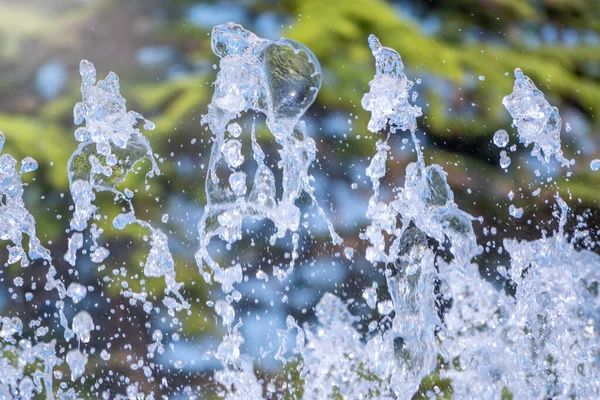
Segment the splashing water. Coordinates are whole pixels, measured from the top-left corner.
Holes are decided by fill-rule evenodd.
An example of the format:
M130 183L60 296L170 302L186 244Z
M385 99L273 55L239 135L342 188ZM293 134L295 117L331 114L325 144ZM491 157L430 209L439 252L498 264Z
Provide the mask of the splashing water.
M368 398L412 398L424 377L436 369L437 357L455 361L438 372L441 378L449 378L456 398L500 398L506 390L519 398L555 396L561 394L584 398L597 396L599 391L597 361L599 341L593 327L598 316L595 286L598 257L591 252L578 252L565 240L563 228L566 218L566 203L556 197L563 213L559 230L553 238L530 242L505 241L505 246L511 257L510 277L517 285L517 295L512 299L480 277L477 265L469 262L480 251L471 224L472 217L457 208L442 168L436 165L426 166L419 151L417 163L408 164L404 188L399 189L397 198L388 205L378 200L380 179L385 175L387 155L390 148L386 141L377 142L377 152L367 170L375 193L371 199L367 215L373 221L363 236L371 242L366 255L369 262L386 262L386 278L395 313L391 327L364 341L352 325L353 317L337 297L326 294L317 308L320 325L315 334L307 333L307 346L303 354L307 376L308 398L337 395ZM441 242L448 238L455 259L445 263L427 244L427 236ZM386 64L378 59L378 65L395 65L398 72L403 70L400 58L393 50L375 45L373 55L385 55ZM434 290L435 280L441 281L439 293L447 304L453 304L440 321ZM378 116L376 127L384 128L388 121L381 115L394 115L397 119L408 118L389 109ZM377 294L369 287L363 294L370 307L374 306ZM396 237L386 252L383 231ZM378 92L372 86L366 104L377 102ZM574 345L580 352L571 357L564 350ZM563 273L569 284L562 286L557 274ZM516 218L520 217L523 211L512 206ZM389 104L394 101L389 97L381 103ZM402 222L400 229L396 225L397 216ZM413 138L417 124L411 124ZM587 263L583 272L580 263ZM320 375L309 371L326 372ZM382 96L389 95L382 88ZM554 257L558 252L565 257ZM577 380L587 383L579 386Z
M213 97L202 122L208 125L213 135L213 142L206 182L206 207L199 225L200 248L196 256L197 263L203 276L210 283L210 272L203 267L208 266L214 275L214 279L222 284L224 289L231 289L233 284L242 274L235 271L226 272L208 253L207 246L215 235L230 244L242 239L242 224L245 217L257 220L268 219L274 223L277 231L270 239L271 244L291 231L294 246L289 271L279 271L279 277L284 278L292 270L297 256L298 230L300 222L300 209L295 203L303 191L308 194L327 223L334 243L340 244L341 240L314 197L308 170L316 156L315 142L307 135L305 125L300 119L315 98L321 86L321 67L313 53L300 43L287 39L272 41L260 38L239 25L231 23L214 27L212 34L212 49L221 60ZM257 140L253 123L251 133L252 158L257 167L250 189L247 185L247 175L238 169L247 159L242 153L242 127L233 120L250 111L263 113L266 117L266 124L279 146L281 159L277 164L282 173L283 188L281 198L276 198L275 175L265 161L265 154ZM221 165L228 169L229 176L226 180L216 172Z
M51 263L50 252L42 246L36 235L35 219L26 208L23 200L24 190L21 178L23 173L35 171L37 163L31 158L24 159L20 171L16 170L17 160L9 154L1 154L0 160L0 240L9 242L7 263L12 264L20 261L21 267L27 267L32 260L43 259L50 265L47 277L46 290L57 289L61 299L65 294L64 284L54 279L56 272ZM0 316L0 398L13 398L13 393L18 393L21 398L28 399L33 398L34 393L40 393L45 389L47 398L52 398L52 370L54 366L60 364L61 360L56 356L54 339L47 343L40 340L34 345L31 340L23 337L23 321L17 317ZM67 336L69 329L63 312L62 301L55 304ZM23 233L29 237L29 248L27 253L23 247ZM0 152L5 142L5 135L0 131ZM43 370L36 369L32 373L32 366L39 363L43 364Z
M75 132L75 138L81 143L68 162L68 172L71 192L75 205L71 226L73 231L84 231L87 227L88 221L98 214L99 210L93 203L98 192L109 192L128 205L130 211L117 215L113 221L113 226L118 229L122 229L131 224L137 224L151 231L150 251L144 266L144 272L147 277L164 277L168 291L178 298L181 303L180 307L188 308L189 306L179 291L182 284L176 282L173 258L168 248L167 237L160 229L154 228L147 222L136 218L132 201L133 194L127 195L117 189L118 184L122 182L138 162L148 158L152 166L146 178L161 174L148 141L136 127L138 120L144 121L144 129L153 130L155 125L138 113L126 110L126 100L121 96L118 76L113 71L103 80L96 82L96 69L91 62L84 60L80 63L82 102L77 103L74 108L74 123L79 125L85 122L85 127L78 128ZM102 235L102 230L97 228L96 224L92 224L92 232L91 261L98 264L102 262L109 256L109 250L98 245L97 240ZM77 251L83 247L83 236L81 232L73 232L64 259L74 266L77 259Z
M421 115L421 109L408 102L412 82L407 79L400 55L392 49L383 46L375 36L370 35L369 43L376 61L376 75L362 101L363 107L372 113L368 129L375 133L389 125L391 134L397 130L410 131L417 154L417 161L406 166L405 186L397 189L395 199L387 205L379 199L380 179L385 176L387 156L390 147L385 140L377 142L377 152L366 171L371 179L374 193L369 202L367 216L372 222L362 236L370 242L366 255L368 262L385 262L387 285L395 313L390 329L374 336L366 345L370 360L364 363L369 372L390 383L377 390L397 398L410 398L417 390L423 378L436 368L439 345L435 333L440 324L435 303L434 283L437 278L437 272L434 266L434 252L426 246L428 237L442 244L448 240L458 268L462 268L479 251L471 223L473 218L456 207L443 169L437 165L426 166L416 133L417 127L416 118ZM391 244L386 244L384 232L392 237ZM373 388L362 388L371 394Z
M25 207L23 196L24 192L21 177L23 173L31 172L37 170L37 163L31 158L24 159L21 163L21 169L17 172L17 160L9 154L1 154L0 159L0 240L9 241L14 244L8 247L9 252L8 263L12 264L19 261L23 267L29 265L30 259L49 259L49 253L41 244L36 235L35 220ZM29 248L27 253L22 244L24 234L29 237ZM0 153L5 141L5 135L0 130Z
M525 75L521 69L516 68L514 72L515 80L512 94L503 98L502 103L513 119L513 123L517 128L520 140L525 146L534 145L531 154L535 156L542 162L549 163L552 156L564 166L574 165L574 160L569 160L564 157L562 149L560 136L562 125L562 121L557 108L550 105L542 92L538 89L530 78Z
M163 301L168 309L179 311L190 306L178 291L182 284L175 282L174 262L168 248L166 235L146 222L135 219L132 201L116 188L138 161L148 157L153 167L148 177L160 173L148 142L134 126L138 118L144 120L146 129L152 129L154 125L135 112L126 112L125 100L119 93L118 77L112 71L106 79L96 83L94 65L84 59L80 66L83 100L74 107L75 124L86 122L86 127L77 129L75 136L81 143L68 162L68 174L75 207L70 225L73 231L64 260L73 266L77 266L77 252L84 247L85 241L82 231L86 229L90 219L100 219L100 209L93 204L97 193L107 191L129 204L130 212L115 217L114 228L121 229L132 222L152 230L151 249L143 270L148 277L165 277L167 289L179 299L180 303L168 297ZM35 170L38 164L30 157L22 161L21 173L16 171L16 161L12 156L5 154L0 157L3 225L6 230L0 237L13 243L9 248L9 264L20 260L22 266L27 266L31 260L42 259L49 265L45 290L56 290L60 299L55 304L60 325L64 328L64 337L67 342L75 338L80 345L89 343L96 326L90 314L82 309L73 317L71 326L63 310L67 296L76 305L87 296L87 287L72 281L67 289L52 264L50 252L43 247L35 234L35 220L24 207L21 174ZM53 372L54 367L66 361L71 373L71 380L75 381L84 375L89 356L88 350L78 348L69 350L62 360L55 353L56 340L34 344L27 338L16 339L23 334L23 322L18 318L2 317L2 353L10 358L1 358L0 391L6 399L17 393L22 398L32 398L34 393L45 393L47 398L76 398L75 388L64 389L64 382L56 392L52 388L53 376L61 377L61 373ZM103 230L93 223L90 228L90 260L97 264L106 260L110 250L97 244ZM21 243L23 234L29 235L29 253L25 252ZM36 330L36 336L44 336L49 328L42 326ZM18 356L17 367L12 366L11 354ZM146 293L136 294L129 293L132 298L145 298ZM33 368L40 363L44 364L42 370ZM0 135L0 143L4 144L4 136ZM12 346L19 340L19 348Z
M367 128L372 132L382 131L388 124L392 133L399 129L403 131L408 130L412 132L416 130L417 126L416 118L422 115L420 107L410 104L410 91L414 84L406 77L403 64L400 56L395 50L382 46L378 38L373 35L369 35L369 46L376 60L376 74L374 79L369 83L370 89L369 93L365 94L361 103L364 109L371 112L371 118Z
M328 225L334 245L342 242L316 200L309 170L316 156L316 147L301 119L321 87L321 68L315 56L304 46L289 39L265 40L231 23L213 28L212 49L221 60L213 98L203 121L211 130L213 141L206 185L207 204L198 226L200 248L195 257L203 278L219 282L226 299L211 302L225 334L212 355L223 366L211 377L219 397L229 399L268 399L286 391L291 398L353 398L412 399L427 377L449 381L452 394L435 387L435 395L459 398L594 398L600 397L600 296L600 257L590 250L576 250L575 239L584 232L565 233L569 210L567 203L555 194L557 231L534 241L503 240L507 263L496 268L500 277L511 284L514 293L508 293L481 276L476 257L482 252L473 229L474 217L458 208L445 171L439 164L427 165L417 134L417 118L422 115L399 54L371 35L368 40L377 69L361 104L372 114L367 128L374 134L387 130L386 140L379 140L366 172L374 189L365 212L371 224L359 236L369 244L364 255L355 254L351 247L343 250L350 263L361 256L385 274L386 289L371 281L361 292L371 317L354 315L342 298L326 292L315 308L316 324L301 323L289 315L277 335L281 343L274 358L300 375L297 381L289 374L270 381L254 373L254 360L242 352L241 318L234 305L242 299L236 288L247 276L239 263L223 269L209 254L207 246L215 235L230 245L242 239L243 219L270 220L276 226L270 244L291 233L293 248L289 270L274 273L282 280L291 273L298 256L300 209L296 202L306 192ZM152 166L147 179L160 173L149 142L135 126L141 120L148 131L154 125L137 113L126 110L116 73L97 83L95 67L83 60L80 66L83 100L74 108L75 124L86 124L74 133L80 144L67 165L71 192L75 204L64 261L76 269L82 265L77 253L87 254L94 265L111 262L109 247L98 244L104 231L98 224L105 212L94 202L106 191L128 207L112 221L117 231L135 223L149 233L150 250L142 265L145 278L164 277L168 295L162 300L174 322L181 311L191 312L175 276L175 262L165 233L135 216L131 191L118 188L137 163L147 158ZM89 288L74 280L67 286L53 266L53 258L37 237L34 218L25 207L22 175L37 170L36 160L25 157L19 170L12 155L0 155L0 240L9 242L7 263L26 267L38 260L47 266L46 289L57 293L55 317L64 331L64 342L42 341L52 322L30 321L28 325L16 316L0 316L0 398L80 398L82 384L102 385L101 378L85 372L88 364L99 362L92 344L99 321L83 308L90 297ZM535 145L532 153L547 164L553 156L564 166L572 165L560 148L560 116L528 78L517 68L514 92L502 100L517 128L521 142ZM146 324L153 340L144 359L132 361L131 369L143 371L147 381L136 381L134 374L123 379L127 393L113 398L153 399L152 376L152 368L163 368L159 357L165 353L163 332ZM386 201L380 190L395 134L408 131L414 144L417 159L407 165L403 185L393 189L394 197ZM241 118L252 111L262 113L280 151L281 188L257 138L254 122L250 128ZM157 310L143 284L141 293L125 290L123 295L149 315ZM508 132L499 129L492 142L501 149L509 145ZM252 161L257 168L250 187L243 166ZM515 219L521 218L524 210L511 203L508 212ZM68 366L70 383L62 380L61 364ZM99 358L108 362L110 346L100 351ZM268 275L259 269L256 278L268 282ZM295 343L289 356L288 340L295 336ZM73 312L62 312L70 298ZM21 275L14 279L15 287L24 284ZM159 384L164 389L170 384L165 377ZM174 360L172 366L178 370L183 364ZM245 151L243 143L250 142L251 152ZM23 247L24 235L28 237L28 250ZM5 140L0 132L0 152ZM195 396L190 387L184 393Z

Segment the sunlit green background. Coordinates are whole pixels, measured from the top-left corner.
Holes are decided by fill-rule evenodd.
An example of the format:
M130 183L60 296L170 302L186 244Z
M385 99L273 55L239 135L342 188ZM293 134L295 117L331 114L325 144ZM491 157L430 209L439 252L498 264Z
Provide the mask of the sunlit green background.
M323 67L323 87L305 119L319 150L315 167L316 194L342 236L357 253L354 264L333 255L344 250L329 246L323 225L303 234L305 271L282 285L273 278L257 304L249 300L239 307L264 316L272 296L279 305L270 313L272 338L287 313L311 322L311 308L326 290L348 299L360 299L360 287L374 278L384 284L378 272L363 260L364 244L357 237L365 225L364 215L370 188L364 173L378 136L367 132L368 115L359 104L374 73L374 62L366 41L370 32L401 54L410 79L420 82L414 86L424 115L419 122L427 162L444 166L459 206L484 222L474 224L482 245L489 241L490 251L480 258L481 272L492 274L502 258L496 251L504 237L532 238L556 228L551 212L556 189L580 215L586 210L592 237L597 230L600 173L591 171L588 163L599 155L600 63L600 2L596 0L460 0L444 1L320 0L270 1L250 0L205 2L190 0L0 0L0 128L8 138L4 151L20 159L32 155L40 164L39 170L27 175L26 204L37 220L39 235L58 261L64 252L71 204L65 163L78 145L73 136L72 106L80 99L78 65L81 58L93 61L101 77L114 70L119 76L127 106L155 122L157 129L145 133L161 158L162 176L152 179L150 191L144 191L144 174L132 175L124 186L141 190L135 200L137 214L167 231L177 264L176 272L192 305L191 315L179 315L183 328L179 342L168 335L178 329L169 316L147 316L138 305L132 307L122 295L123 281L138 290L142 274L139 263L149 249L139 228L116 232L106 222L104 238L113 253L101 272L84 257L74 271L61 261L56 266L66 282L76 280L96 288L81 304L66 311L87 308L101 327L89 345L97 350L90 359L84 393L96 398L104 389L123 392L126 385L117 378L97 382L111 370L140 384L141 390L168 395L183 394L186 384L193 392L214 390L209 378L214 361L201 364L206 350L220 341L221 334L207 301L222 294L201 279L192 256L197 248L196 227L204 202L203 184L211 137L199 121L211 97L218 61L210 49L210 31L213 25L234 20L265 38L291 37L311 48ZM506 172L498 166L499 150L490 142L495 130L506 129L511 135L511 144L517 144L516 132L500 100L511 92L515 67L520 67L560 110L563 121L563 147L567 156L578 161L568 175L556 165L549 169L533 159L522 145L511 155L512 164ZM54 311L43 303L54 296L43 291L45 267L37 264L25 272L17 265L1 268L0 315L18 315L28 321ZM156 368L151 381L129 366L144 356L153 330L159 325L168 337L162 368ZM387 184L403 185L404 167L415 157L401 132L391 139L395 159L389 163ZM163 295L163 281L147 278L145 285L159 300ZM531 192L550 176L558 185L533 198ZM108 217L120 212L108 195L99 198ZM508 216L508 203L525 208L525 214L518 222ZM256 367L267 376L277 373L278 365L261 360ZM248 334L246 351L257 358L259 344ZM267 246L267 239L248 255L259 260ZM96 355L111 342L111 360L103 361ZM25 302L24 295L37 282L33 303ZM13 278L18 275L27 277L23 287L13 287ZM182 370L173 367L183 352L188 357ZM497 227L498 235L485 237L484 228ZM271 251L283 253L287 249L285 242ZM290 296L290 302L280 305L283 294ZM52 334L60 341L62 333L58 327ZM160 221L164 213L170 215L167 224ZM169 387L160 384L163 377L169 378ZM535 169L542 171L543 178L535 178ZM509 191L516 193L513 202L508 199Z

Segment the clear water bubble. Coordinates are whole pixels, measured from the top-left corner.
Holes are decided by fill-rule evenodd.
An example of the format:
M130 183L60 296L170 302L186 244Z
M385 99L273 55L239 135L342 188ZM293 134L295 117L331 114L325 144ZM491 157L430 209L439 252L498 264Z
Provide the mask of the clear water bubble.
M110 359L110 353L105 349L103 349L100 354L100 357L105 361L111 360Z
M90 140L91 136L89 131L84 127L80 127L75 130L74 135L77 141L84 142ZM83 122L83 120L80 121Z
M314 54L305 46L291 39L281 39L267 46L262 53L268 85L268 91L267 95L269 107L269 114L273 115L274 120L292 120L297 121L314 101L321 86L322 76L320 64Z

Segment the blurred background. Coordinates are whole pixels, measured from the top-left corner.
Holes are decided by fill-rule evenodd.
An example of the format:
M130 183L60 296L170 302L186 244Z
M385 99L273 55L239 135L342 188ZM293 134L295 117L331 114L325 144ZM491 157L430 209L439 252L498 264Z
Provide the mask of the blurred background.
M150 181L150 190L144 191L144 172L130 177L123 186L140 189L135 199L137 216L168 232L178 280L185 283L185 295L192 306L190 315L168 316L165 310L149 315L123 295L125 288L146 288L158 302L165 295L162 279L143 279L140 263L149 249L142 228L117 231L101 220L112 256L99 268L83 255L75 270L57 260L57 269L67 284L78 280L91 291L82 303L65 307L69 320L78 309L88 309L99 328L89 345L88 378L80 384L84 397L96 398L108 392L111 399L132 383L147 393L185 398L191 393L215 394L210 372L220 364L211 356L223 335L210 302L223 297L219 287L206 284L199 274L193 256L198 247L197 226L205 202L204 181L212 135L199 123L212 95L218 60L209 47L212 26L233 20L268 40L286 36L307 45L321 61L324 86L304 119L319 148L314 168L316 195L345 242L341 247L330 245L326 226L307 199L302 199L306 227L301 230L301 256L294 274L282 283L271 275L273 266L285 265L290 239L268 246L271 225L248 224L256 246L245 240L232 251L220 251L218 258L223 265L240 258L255 267L246 269L236 316L243 319L244 351L256 359L257 374L266 382L281 377L282 364L273 357L279 345L278 333L289 314L309 325L314 322L313 307L326 291L345 298L352 312L363 317L362 331L374 315L361 298L362 289L378 281L380 296L387 296L382 271L368 264L363 257L365 245L357 236L366 225L365 211L371 188L364 175L378 137L365 130L369 116L359 104L374 74L374 62L366 40L371 32L400 53L424 114L418 124L427 162L444 166L459 207L482 220L473 224L485 251L478 260L482 274L497 283L499 290L511 291L511 284L498 277L495 270L508 261L501 247L504 236L530 240L557 229L553 196L558 190L581 218L570 218L570 229L589 230L579 245L594 247L599 217L598 209L600 173L590 170L589 161L598 157L600 93L600 3L596 0L455 0L451 1L315 0L251 0L229 1L161 0L0 0L0 128L7 137L4 151L20 159L30 155L40 163L39 171L28 174L25 202L37 221L38 235L59 261L66 250L71 201L65 163L76 148L72 108L81 99L78 66L81 58L94 62L100 79L112 70L118 74L128 107L156 123L157 129L145 133L161 160L162 175ZM563 150L577 162L568 173L557 165L548 168L530 156L528 149L519 144L506 171L499 166L500 151L490 140L497 129L507 129L513 145L519 143L509 117L500 100L512 90L514 68L520 67L559 109L563 120ZM46 267L36 264L26 270L16 265L0 267L0 315L16 315L26 320L52 320L54 293L43 291ZM404 167L416 158L405 132L391 137L393 160L389 161L384 198L393 198L392 187L404 185ZM163 335L164 352L145 362L151 366L149 375L138 366L157 327ZM104 215L113 216L120 212L110 195L98 196ZM57 338L60 347L69 348L57 326L42 339ZM509 203L525 209L519 220L508 214ZM345 246L355 249L353 261L343 256ZM266 133L261 136L266 147L277 148ZM17 275L26 278L22 287L13 283ZM112 356L107 361L98 355L106 348ZM269 274L269 279L255 276L259 269ZM537 187L544 187L539 197L530 195ZM35 293L32 301L25 301L25 292Z

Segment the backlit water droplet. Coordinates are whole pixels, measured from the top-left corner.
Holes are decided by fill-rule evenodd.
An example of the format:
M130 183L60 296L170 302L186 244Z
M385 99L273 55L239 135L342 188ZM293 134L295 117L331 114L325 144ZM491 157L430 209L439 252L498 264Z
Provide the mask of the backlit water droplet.
M503 148L507 146L509 142L509 136L506 130L501 129L497 131L496 131L493 137L493 141L496 146L500 148Z

